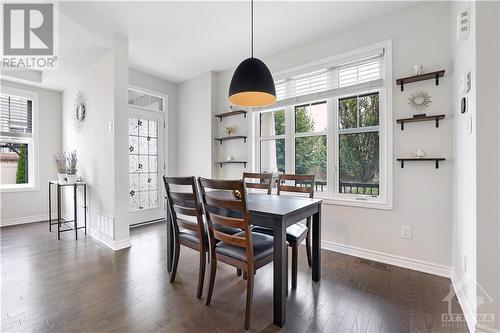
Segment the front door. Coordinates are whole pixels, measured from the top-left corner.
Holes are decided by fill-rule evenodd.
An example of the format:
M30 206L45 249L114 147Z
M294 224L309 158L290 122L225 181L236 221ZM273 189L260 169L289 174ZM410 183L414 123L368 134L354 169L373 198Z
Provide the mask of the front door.
M164 201L161 197L162 189L162 177L164 173L165 165L164 157L165 137L164 114L160 112L145 110L142 108L137 108L129 105L129 197L130 225L134 224L146 222L164 218Z

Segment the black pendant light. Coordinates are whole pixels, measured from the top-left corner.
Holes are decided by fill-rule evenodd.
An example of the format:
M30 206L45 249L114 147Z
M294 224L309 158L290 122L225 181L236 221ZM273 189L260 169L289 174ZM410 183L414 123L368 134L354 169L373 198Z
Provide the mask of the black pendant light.
M239 64L234 73L230 84L229 93L229 101L233 104L241 106L253 107L270 105L276 102L276 92L273 78L267 66L259 59L253 57L253 0L251 0L251 57L246 59Z

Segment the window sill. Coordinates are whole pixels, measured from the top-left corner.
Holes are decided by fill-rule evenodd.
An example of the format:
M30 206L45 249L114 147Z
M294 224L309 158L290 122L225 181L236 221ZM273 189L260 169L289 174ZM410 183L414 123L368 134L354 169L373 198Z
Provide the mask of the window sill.
M24 185L11 185L0 187L0 193L4 193L21 192L31 192L38 191L39 187L32 184L28 184Z
M360 200L345 198L335 198L329 195L325 194L319 194L315 193L315 198L323 199L323 204L328 205L343 206L347 206L351 207L372 209L387 210L393 210L392 203L380 201L368 200Z

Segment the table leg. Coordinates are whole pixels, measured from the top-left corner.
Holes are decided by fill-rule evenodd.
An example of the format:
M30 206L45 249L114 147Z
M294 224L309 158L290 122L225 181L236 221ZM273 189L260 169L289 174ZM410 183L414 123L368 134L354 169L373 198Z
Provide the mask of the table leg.
M321 277L321 204L318 204L318 212L313 215L312 228L312 277L313 281L319 281Z
M58 240L60 240L61 228L61 188L59 184L57 184L57 217L58 235Z
M173 238L173 233L170 216L170 211L168 207L168 202L165 203L166 210L165 214L166 216L167 240L167 272L171 272L172 268L173 250L174 241Z
M75 183L74 188L73 194L74 204L74 221L75 237L76 241L78 238L78 233L77 235L78 230L77 221L77 186Z
M48 208L49 226L49 232L51 232L51 227L52 223L51 218L51 184L49 180L48 187L48 203L49 207Z
M275 222L274 235L274 245L273 278L274 285L273 288L273 312L274 324L280 327L283 327L286 321L286 303L287 279L287 261L286 232L285 223L281 220Z

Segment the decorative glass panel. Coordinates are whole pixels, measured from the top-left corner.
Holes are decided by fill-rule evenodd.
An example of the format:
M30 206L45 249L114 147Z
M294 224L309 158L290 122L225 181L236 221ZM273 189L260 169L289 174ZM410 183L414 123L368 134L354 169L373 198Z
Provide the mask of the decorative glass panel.
M136 211L149 208L154 208L159 207L158 178L158 121L138 118L129 118L129 160L130 184L129 188L130 202L130 211Z

